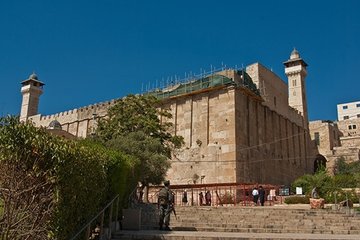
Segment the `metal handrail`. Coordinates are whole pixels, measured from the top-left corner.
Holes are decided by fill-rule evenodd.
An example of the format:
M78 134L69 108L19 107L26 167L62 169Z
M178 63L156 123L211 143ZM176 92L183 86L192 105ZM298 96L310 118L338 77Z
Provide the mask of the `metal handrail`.
M86 234L85 239L88 240L90 236L90 228L92 223L100 216L101 216L101 221L99 235L101 236L103 233L103 228L104 214L106 210L110 207L109 220L109 228L108 239L110 240L111 238L112 228L111 230L112 214L113 204L115 200L117 200L116 205L116 214L115 219L118 219L119 196L120 195L116 195L100 212L87 223L69 240L74 240L86 229L87 229L87 233Z

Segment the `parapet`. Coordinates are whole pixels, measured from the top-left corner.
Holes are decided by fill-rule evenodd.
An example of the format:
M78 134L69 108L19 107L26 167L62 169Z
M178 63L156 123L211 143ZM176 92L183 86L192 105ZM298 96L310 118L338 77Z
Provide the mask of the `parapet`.
M37 118L35 119L34 117L34 121L37 125L46 126L53 120L58 120L61 124L65 124L73 122L78 121L89 119L93 119L95 115L96 116L98 117L105 116L109 107L114 105L117 101L119 99L113 99L111 100L97 103L82 107L49 115L44 115L46 116L41 115Z

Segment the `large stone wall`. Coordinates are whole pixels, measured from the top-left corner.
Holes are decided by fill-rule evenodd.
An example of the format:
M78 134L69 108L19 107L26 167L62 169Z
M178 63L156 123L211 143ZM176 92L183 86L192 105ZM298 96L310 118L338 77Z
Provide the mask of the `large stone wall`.
M164 106L171 109L173 116L172 121L175 126L175 130L176 134L183 136L185 141L185 146L182 150L177 152L176 156L172 160L172 167L167 174L174 184L182 184L193 183L194 179L198 183L236 182L235 163L235 127L234 89L223 88L212 91L205 91L168 100Z
M259 63L255 63L246 67L246 71L260 90L261 96L264 100L264 105L269 107L272 110L286 117L299 125L302 125L303 119L299 111L289 106L288 99L288 85L279 77L273 72L268 69Z
M173 115L172 121L176 126L175 133L185 137L186 147L172 159L172 168L168 171L168 176L174 184L191 184L194 180L198 183L254 182L263 182L279 184L289 183L297 177L311 171L309 160L313 160L310 155L305 138L309 136L303 128L264 105L260 98L254 94L250 94L241 87L227 87L168 100L165 107L170 108Z
M241 90L238 90L236 98L237 114L236 131L238 131L237 138L237 182L265 182L277 184L289 183L290 181L306 172L310 171L308 160L312 159L306 157L308 149L305 139L306 135L306 131L300 126L294 123L287 118L270 109L253 96L244 94Z

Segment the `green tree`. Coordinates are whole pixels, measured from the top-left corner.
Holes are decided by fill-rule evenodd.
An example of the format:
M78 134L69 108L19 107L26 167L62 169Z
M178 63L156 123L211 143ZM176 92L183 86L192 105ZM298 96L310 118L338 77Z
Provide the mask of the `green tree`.
M130 95L117 102L114 106L109 109L107 118L99 120L98 127L96 131L95 138L103 142L108 146L122 151L137 158L136 172L140 181L146 185L150 183L158 184L163 180L166 172L170 166L169 160L174 149L181 147L184 139L180 136L173 136L168 132L172 124L168 120L172 117L168 110L160 108L160 102L154 96L146 95L138 96Z
M117 101L115 105L109 109L107 118L100 120L98 126L96 133L102 139L106 141L117 137L127 135L128 133L140 131L147 135L158 139L168 147L172 147L179 148L183 143L183 138L180 136L172 136L169 132L169 128L172 127L172 123L165 120L173 118L169 110L160 108L160 101L153 96L149 95L129 95L124 98Z

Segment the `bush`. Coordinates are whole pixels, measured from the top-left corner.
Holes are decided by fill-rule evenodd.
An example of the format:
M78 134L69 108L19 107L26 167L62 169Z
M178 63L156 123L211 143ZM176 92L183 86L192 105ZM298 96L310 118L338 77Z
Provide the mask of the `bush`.
M338 203L347 199L351 200L353 203L357 203L359 202L359 198L356 193L355 190L344 190L340 189L331 193L330 191L323 197L327 203L335 203L335 193L336 195L336 202Z
M30 123L22 123L15 117L0 118L0 168L3 172L0 176L1 198L4 204L4 212L3 216L6 220L1 226L8 233L2 240L33 239L43 239L52 238L61 240L67 239L96 213L103 204L107 190L106 174L104 166L105 161L100 152L90 148L82 146L77 142L64 139L50 134L43 128L37 128ZM12 212L16 214L6 214Z
M97 141L90 139L81 140L81 144L86 147L93 149L97 152L101 154L101 158L104 162L103 163L107 178L108 190L106 198L108 201L112 200L114 196L119 195L120 203L120 208L127 203L127 197L137 184L137 177L134 175L133 170L135 167L137 160L134 156L128 155L117 150L111 149L105 146L101 143Z
M58 180L56 186L58 194L56 213L53 219L53 234L56 239L67 239L78 231L80 227L90 220L106 203L107 185L106 172L104 166L104 158L103 153L95 149L85 147L75 142L69 142L63 145L61 161L60 165L56 166L57 169L56 174Z
M309 201L309 197L305 196L288 196L290 197L286 197L284 202L287 204L307 204L311 203Z
M342 175L336 175L333 177L334 183L334 185L344 188L355 188L359 184L356 179L353 175L344 174Z

